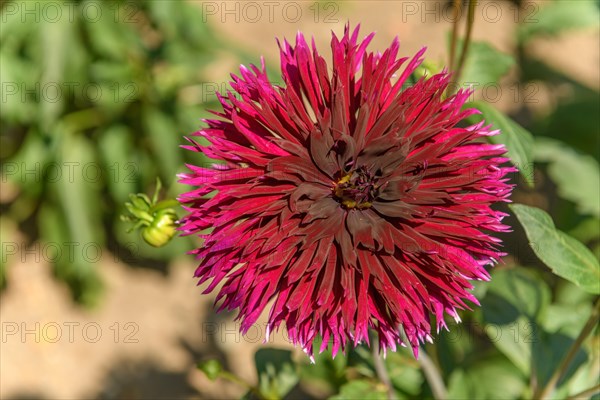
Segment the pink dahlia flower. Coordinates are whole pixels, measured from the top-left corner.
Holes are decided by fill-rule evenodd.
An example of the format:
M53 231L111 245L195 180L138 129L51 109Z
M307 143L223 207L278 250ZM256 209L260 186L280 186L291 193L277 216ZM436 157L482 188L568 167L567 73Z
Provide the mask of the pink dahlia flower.
M400 332L401 327L416 356L420 342L431 341L431 313L437 329L446 328L445 313L458 320L457 309L469 308L465 300L478 304L469 281L489 279L485 267L498 261L500 240L488 233L509 230L500 220L506 215L491 208L492 203L507 200L512 188L505 175L514 169L499 166L506 162L504 146L488 144L481 138L499 133L481 123L463 128L456 124L478 110L460 110L470 93L465 90L447 98L443 95L451 77L445 71L407 86L406 81L422 61L423 49L412 58L398 58L399 42L397 37L383 54L366 52L373 34L358 42L358 27L352 32L347 27L342 37L331 37L332 68L299 32L295 46L280 43L283 86L271 83L263 67L241 67L240 76L232 75L232 92L218 96L224 110L193 135L211 142L205 146L190 139L190 149L222 162L204 167L189 166L190 172L181 176L181 181L195 188L179 198L188 213L182 221L181 231L204 238L202 246L192 252L201 260L195 274L200 284L212 279L205 294L222 284L217 297L221 309L239 309L242 334L269 308L267 334L285 322L289 338L311 356L314 338L322 337L321 352L330 344L334 353L367 340L369 327L377 332L381 348L395 350L397 344L405 345Z

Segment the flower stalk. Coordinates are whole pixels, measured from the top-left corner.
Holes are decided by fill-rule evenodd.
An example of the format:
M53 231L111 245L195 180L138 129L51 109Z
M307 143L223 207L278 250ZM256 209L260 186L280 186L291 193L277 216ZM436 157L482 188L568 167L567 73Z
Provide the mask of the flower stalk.
M436 400L447 400L447 390L445 384L438 368L433 361L427 354L425 351L422 351L419 356L418 361L422 369L426 379L432 391L433 395Z
M378 338L374 337L372 341L371 349L373 358L374 366L376 373L379 379L386 387L388 400L397 400L398 398L396 394L394 389L385 364L385 361L381 353Z
M456 46L457 44L458 34L459 18L462 5L462 0L453 0L452 9L452 17L453 25L451 39L449 57L449 62L448 64L451 69L454 69L455 63Z
M474 25L475 11L477 0L469 0L468 7L466 34L463 44L461 55L455 70L456 74L454 78L458 84L459 83L469 49L471 41L473 25Z
M468 0L467 13L467 22L465 38L462 42L462 49L457 63L456 58L456 50L458 42L458 33L460 20L460 16L462 13L462 0L454 0L452 5L453 25L451 37L449 56L449 67L454 73L453 77L455 84L451 90L447 95L451 95L457 90L468 53L470 45L475 16L475 9L477 4L477 0Z

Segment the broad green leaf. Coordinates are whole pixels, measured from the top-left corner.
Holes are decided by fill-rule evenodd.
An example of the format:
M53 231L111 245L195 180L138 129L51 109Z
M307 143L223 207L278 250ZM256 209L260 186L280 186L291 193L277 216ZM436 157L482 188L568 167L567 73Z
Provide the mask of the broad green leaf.
M529 186L533 186L533 137L531 133L490 105L484 102L478 101L466 103L466 107L475 108L481 111L482 116L475 115L468 118L470 122L478 122L483 118L487 123L491 123L494 129L500 129L500 135L490 136L489 139L492 143L503 144L507 147L507 155L511 161L519 170L525 181Z
M590 214L600 218L600 166L594 158L587 155L579 154L564 143L557 140L546 138L536 138L534 157L536 161L549 163L548 173L557 186L559 195L563 198L574 202L577 206L578 212L585 214Z
M483 300L484 305L486 297L492 294L500 296L511 306L515 308L519 315L523 315L532 320L536 320L543 313L550 302L551 294L548 285L532 271L521 267L517 267L509 269L497 269L491 274L493 283L490 287L486 296ZM483 310L485 318L486 310L484 306ZM501 321L492 321L497 323Z
M182 145L183 135L178 129L174 120L169 117L158 109L146 107L143 114L145 131L150 138L154 154L157 159L161 164L161 168L163 181L168 185L172 182L177 172L184 167L183 163L181 150L179 146Z
M26 135L24 141L16 154L7 162L3 162L2 168L3 178L10 180L20 187L21 190L29 197L36 198L42 194L44 183L48 178L45 174L52 175L49 179L54 179L61 174L61 169L59 164L48 165L53 162L51 152L42 137L36 129L32 127Z
M544 319L542 323L545 330L549 332L562 333L574 339L581 331L589 317L592 311L592 306L589 302L576 305L558 304L553 304L549 306Z
M259 379L259 390L264 397L268 399L282 399L298 382L299 378L294 364L291 357L291 352L287 350L270 348L260 348L255 355L255 361L257 372Z
M41 45L43 50L43 72L40 81L41 88L40 105L40 130L47 130L56 122L63 110L64 104L67 100L64 83L70 78L65 75L66 65L69 59L68 54L70 47L70 41L75 35L76 26L68 21L68 18L61 18L57 21L52 21L42 18L39 32ZM60 15L67 15L69 11L66 3L57 3L60 11Z
M388 398L385 388L382 384L377 384L371 381L362 379L364 380L354 380L342 386L340 393L329 398L329 400L349 400L353 399L360 400L385 400Z
M90 94L86 100L92 101L97 107L101 107L105 113L111 116L118 116L126 112L129 106L136 101L142 96L143 92L144 83L135 73L133 65L129 63L110 62L100 61L89 67L90 73L90 78L95 81L94 85L98 94L93 97Z
M560 333L550 333L540 330L537 335L536 339L532 344L532 367L535 372L540 385L545 385L559 365L574 343L575 339ZM558 384L560 386L571 378L576 371L585 361L587 357L586 353L583 349L579 348L573 360L570 364L564 376Z
M557 275L574 283L590 293L600 294L600 264L591 251L580 242L563 232L556 229L551 217L544 211L537 208L518 204L510 206L524 228L528 238L536 255Z
M491 342L525 374L529 374L530 369L531 344L535 339L538 328L537 323L542 317L550 302L551 294L548 285L532 271L519 267L509 269L497 269L492 274L492 284L486 295L481 301L484 321L486 325L484 329Z
M54 272L57 277L65 281L70 287L73 298L80 303L87 306L96 306L103 291L103 284L96 270L90 262L98 263L96 248L88 243L83 242L72 236L64 222L66 218L64 211L47 201L42 207L37 217L44 253L44 259L53 264Z
M2 117L3 121L20 123L25 124L33 123L39 117L37 113L36 90L39 86L37 83L41 72L39 66L15 54L17 50L11 51L4 47L0 47L0 84L2 88L1 98L2 110Z
M444 375L448 375L461 366L470 355L477 351L475 342L473 339L475 330L482 327L478 322L473 321L457 323L452 319L448 323L448 330L441 330L436 339L436 348L437 358L441 369Z
M62 262L56 264L57 269L64 271L62 277L69 283L76 299L85 304L94 305L98 299L102 286L97 270L101 259L104 242L100 203L101 176L102 170L96 161L94 147L90 140L85 136L67 131L59 121L57 132L53 132L55 137L61 137L58 161L60 165L65 166L63 176L48 187L51 196L60 202L60 214L59 223L67 227L68 242L74 243L75 249L71 257Z
M308 380L311 386L319 386L331 393L337 393L339 387L347 381L345 375L348 359L347 357L340 356L333 358L330 345L323 353L318 353L322 342L321 338L318 338L313 345L315 363L306 363L301 365L301 376L303 381Z
M567 280L563 280L558 282L554 290L554 303L563 305L576 307L582 304L590 304L593 299L593 295L581 290L578 286Z
M580 223L568 232L568 233L576 239L584 243L592 242L600 238L600 219L596 217L589 217L580 222Z
M519 28L518 34L520 41L526 41L538 35L544 35L553 36L570 29L579 29L591 27L598 27L600 16L598 5L596 1L592 0L557 0L549 2L531 3L526 5L522 12L525 17Z
M448 389L448 399L491 399L495 400L502 399L517 399L521 398L526 386L525 376L515 369L510 362L500 355L490 356L480 361L464 366L464 369L456 369L449 378Z
M516 63L510 55L500 52L487 42L471 42L468 55L466 59L460 79L465 84L473 84L473 88L476 90L486 85L497 83L510 69ZM459 43L458 48L462 48L462 43Z
M105 175L103 180L106 184L113 199L117 204L122 204L127 200L130 193L134 193L142 189L139 185L141 171L135 157L134 147L132 143L132 133L125 125L115 125L108 126L108 129L101 134L98 140L100 155L103 161Z
M63 175L52 186L60 201L66 216L66 223L72 237L85 244L98 243L103 244L103 235L102 222L100 216L100 208L99 195L102 184L102 170L96 159L93 144L84 135L64 133L62 140L59 158L61 165L66 166Z

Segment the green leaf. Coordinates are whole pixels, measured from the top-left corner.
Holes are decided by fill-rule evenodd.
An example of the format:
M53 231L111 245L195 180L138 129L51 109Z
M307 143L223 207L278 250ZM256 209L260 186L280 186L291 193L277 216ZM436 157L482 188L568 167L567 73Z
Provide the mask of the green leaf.
M556 229L551 217L544 211L537 208L518 204L510 206L524 228L528 238L536 255L557 275L574 283L590 293L600 294L600 264L589 249L572 237Z
M550 302L551 294L548 285L532 271L519 267L509 269L497 269L492 274L492 284L487 294L481 301L484 320L486 324L485 331L493 344L525 374L529 374L530 370L531 344L535 339L538 328L537 323L542 317Z
M564 334L572 338L576 338L583 328L592 311L592 305L588 302L576 305L556 304L550 305L543 322L544 329L549 332L556 332Z
M130 193L137 192L140 187L139 183L141 171L136 161L132 138L133 134L126 126L122 125L113 124L100 134L97 142L100 155L103 161L104 173L104 181L108 187L111 196L116 204L120 204L126 201Z
M592 0L557 0L550 2L542 2L542 7L538 9L538 3L531 3L522 11L527 14L525 20L520 25L518 36L521 42L527 41L537 35L543 35L554 36L566 30L573 29L580 29L590 27L597 27L600 19L600 15L597 2Z
M299 378L294 364L292 360L290 351L281 349L263 348L257 351L255 355L255 362L259 379L259 391L266 399L282 399L298 382Z
M135 33L133 28L135 25L130 21L132 13L135 12L136 2L125 2L121 5L120 2L104 3L96 3L92 0L85 1L79 6L80 10L76 10L76 15L86 15L85 10L91 3L98 4L93 8L98 8L98 17L84 21L83 25L88 32L87 36L94 50L105 58L116 60L132 62L126 57L135 55L137 58L142 49L141 37Z
M540 331L532 345L532 366L536 374L538 382L542 386L546 384L572 346L575 340L561 333L548 333L544 331ZM559 381L558 386L570 379L576 371L585 361L587 357L586 352L579 347L563 378Z
M569 306L577 307L582 304L588 305L593 302L593 295L582 290L576 285L566 280L562 280L564 281L557 282L557 285L554 290L554 303Z
M487 357L483 360L467 366L463 369L458 369L454 371L450 377L448 385L448 399L515 399L522 398L522 394L526 386L524 376L512 366L510 362L500 355Z
M70 49L70 42L76 35L74 34L75 28L73 24L68 22L68 18L62 18L58 21L50 21L42 18L39 34L43 53L42 57L44 66L42 75L40 82L42 88L47 88L56 87L56 90L42 90L47 94L40 97L40 129L46 129L56 122L63 110L66 99L63 84L67 79L65 72L69 58L67 55ZM69 13L65 3L58 6L61 15L65 15Z
M422 389L424 378L422 371L417 363L411 363L414 359L407 359L406 355L399 352L390 352L387 356L385 362L391 382L396 390L411 396L418 396Z
M488 138L493 143L506 145L507 150L507 154L511 161L519 170L525 181L529 186L533 186L533 137L531 133L493 107L484 102L478 101L466 103L465 107L475 108L481 111L483 117L475 115L468 118L470 122L478 122L483 118L486 122L492 124L494 129L500 129L502 133Z
M39 116L36 111L38 105L36 97L31 94L36 88L36 83L39 79L41 71L38 65L15 54L18 50L11 51L4 47L0 47L0 84L2 88L2 119L8 122L31 123L36 120Z
M41 235L45 248L52 250L45 253L45 258L53 264L55 274L61 279L67 282L71 290L73 298L80 303L87 306L94 306L98 304L103 290L103 284L97 272L90 262L99 262L95 257L95 252L90 243L81 242L77 237L72 236L64 222L66 218L64 211L47 201L42 206L37 217ZM85 249L91 247L92 251L88 253ZM88 257L94 257L93 261Z
M475 89L491 84L497 83L501 77L505 75L515 63L513 57L499 51L486 42L471 42L468 55L466 59L460 79L464 83L469 84L473 84ZM458 48L462 48L462 43L459 42Z
M600 239L600 218L594 217L588 217L581 222L567 233L583 243L591 242Z
M544 281L532 271L521 267L517 267L509 269L497 269L491 274L493 283L490 287L486 296L482 301L484 305L487 298L491 293L499 296L508 303L506 309L512 306L519 315L523 315L531 320L535 320L542 315L548 305L549 305L551 296L550 289ZM500 321L490 319L489 316L486 318L489 322L500 323ZM486 317L486 308L483 306L484 317Z
M388 399L386 389L381 385L376 384L368 380L363 379L361 380L354 380L342 386L340 393L329 398L329 400L349 400L353 399L360 400L384 400Z
M549 163L548 174L556 184L558 188L558 193L562 198L575 202L578 212L585 214L590 214L600 218L600 167L597 161L591 156L579 154L564 143L557 140L546 138L536 138L534 156L536 161Z
M178 129L174 120L169 117L158 109L148 107L144 109L144 117L145 130L149 135L155 156L161 164L161 169L163 173L161 177L168 186L174 178L179 169L183 167L183 163L180 146L182 143L182 134Z

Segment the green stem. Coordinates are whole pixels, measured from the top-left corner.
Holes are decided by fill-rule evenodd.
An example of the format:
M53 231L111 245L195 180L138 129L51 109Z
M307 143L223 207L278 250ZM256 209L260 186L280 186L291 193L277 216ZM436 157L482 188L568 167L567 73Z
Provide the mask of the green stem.
M427 354L422 348L423 351L420 352L418 360L420 364L426 379L432 391L433 395L436 400L443 400L447 399L447 390L444 383L439 370L435 364Z
M379 343L378 338L374 338L371 342L371 347L373 359L375 370L379 379L386 387L387 392L387 396L389 400L396 400L398 399L390 379L383 359L379 349Z
M458 35L459 17L459 12L461 8L461 4L462 0L453 0L453 10L452 14L453 18L453 26L451 38L449 60L449 68L454 71L455 59L456 47Z
M456 68L456 73L454 77L456 83L458 84L460 81L460 77L462 73L468 52L471 40L472 33L472 29L474 24L475 10L477 0L469 0L468 7L467 24L467 28L466 35L463 41L463 45L460 58L458 64Z
M230 381L239 385L249 390L253 393L260 399L266 399L262 394L257 388L241 378L227 371L220 371L219 376Z
M600 318L600 297L596 303L590 316L586 324L575 341L546 385L539 393L535 393L533 397L537 399L548 399L553 393L559 380L563 377L574 358L585 340L597 325Z

